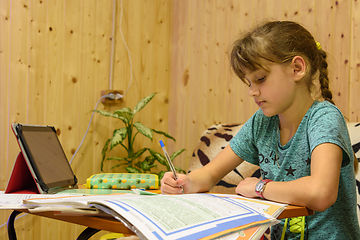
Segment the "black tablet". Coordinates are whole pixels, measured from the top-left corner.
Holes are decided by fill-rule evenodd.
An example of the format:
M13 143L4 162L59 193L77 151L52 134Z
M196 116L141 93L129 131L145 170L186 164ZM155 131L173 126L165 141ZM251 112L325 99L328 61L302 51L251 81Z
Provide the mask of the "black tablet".
M52 126L30 125L15 123L12 124L12 128L17 138L22 154L33 177L40 193L48 193L55 188L73 188L77 183L77 179L73 172L61 145L56 133L56 129Z

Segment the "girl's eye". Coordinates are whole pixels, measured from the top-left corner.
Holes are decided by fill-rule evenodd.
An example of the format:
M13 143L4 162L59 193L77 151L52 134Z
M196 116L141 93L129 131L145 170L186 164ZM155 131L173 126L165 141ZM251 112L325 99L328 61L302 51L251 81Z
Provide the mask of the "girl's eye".
M266 79L265 75L264 77L258 79L258 82L262 82L265 81L265 77Z

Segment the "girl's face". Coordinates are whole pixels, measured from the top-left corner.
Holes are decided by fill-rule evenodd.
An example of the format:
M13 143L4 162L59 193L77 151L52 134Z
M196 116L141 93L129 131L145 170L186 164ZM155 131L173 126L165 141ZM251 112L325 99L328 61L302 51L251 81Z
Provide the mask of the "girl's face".
M270 64L268 66L270 71L266 71L263 69L259 69L253 72L245 71L245 78L249 84L249 88L248 95L254 98L255 102L262 110L265 116L271 117L278 114L282 114L289 110L297 96L296 89L296 81L294 78L294 72L290 65Z

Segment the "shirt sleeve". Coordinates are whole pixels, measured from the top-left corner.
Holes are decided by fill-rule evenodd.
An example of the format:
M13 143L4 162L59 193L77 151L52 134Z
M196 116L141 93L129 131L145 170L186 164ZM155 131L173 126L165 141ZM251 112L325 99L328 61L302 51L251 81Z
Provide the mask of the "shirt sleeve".
M344 118L342 114L338 108L331 104L320 103L323 107L315 109L310 116L309 122L308 133L311 153L318 145L325 143L332 143L337 145L342 148L343 152L343 158L342 167L346 166L351 162L350 159L352 159L351 144L347 126Z
M256 112L244 125L230 142L230 146L234 153L241 158L246 161L259 166L258 150L256 146L256 145L254 137L254 126L259 112Z

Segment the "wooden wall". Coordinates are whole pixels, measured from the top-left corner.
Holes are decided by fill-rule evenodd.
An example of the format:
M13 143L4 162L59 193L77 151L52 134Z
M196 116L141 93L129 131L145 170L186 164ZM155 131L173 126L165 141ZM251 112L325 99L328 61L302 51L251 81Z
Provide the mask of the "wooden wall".
M12 122L54 125L58 130L60 140L70 160L85 132L93 110L100 97L100 91L106 89L125 90L130 87L121 103L113 105L99 104L97 109L113 111L126 106L133 108L138 100L153 92L159 93L137 116L137 120L150 127L169 132L177 139L176 143L168 142L169 153L184 147L188 150L177 158L176 165L186 169L194 147L202 132L212 124L245 122L257 108L247 94L247 87L230 71L227 54L231 43L235 40L241 30L246 30L265 18L298 21L310 30L325 50L330 53L331 85L336 103L350 121L359 121L360 113L359 97L360 53L359 35L360 17L359 1L353 0L210 0L206 1L176 0L2 0L0 4L0 188L4 189L19 149L10 128ZM87 177L100 171L101 149L104 143L111 135L113 129L123 125L110 119L95 115L83 145L73 162L72 166L80 182L85 182ZM83 227L30 216L26 216L16 221L18 239L75 239ZM122 40L119 25L122 12L121 30L131 54L132 70L132 82L128 53ZM141 139L139 145L157 147L159 138L155 137L153 144L147 139ZM0 224L5 223L10 211L0 211ZM6 227L1 227L0 238L6 239ZM111 69L111 52L115 53ZM114 22L116 35L111 36ZM92 238L99 239L100 233Z

